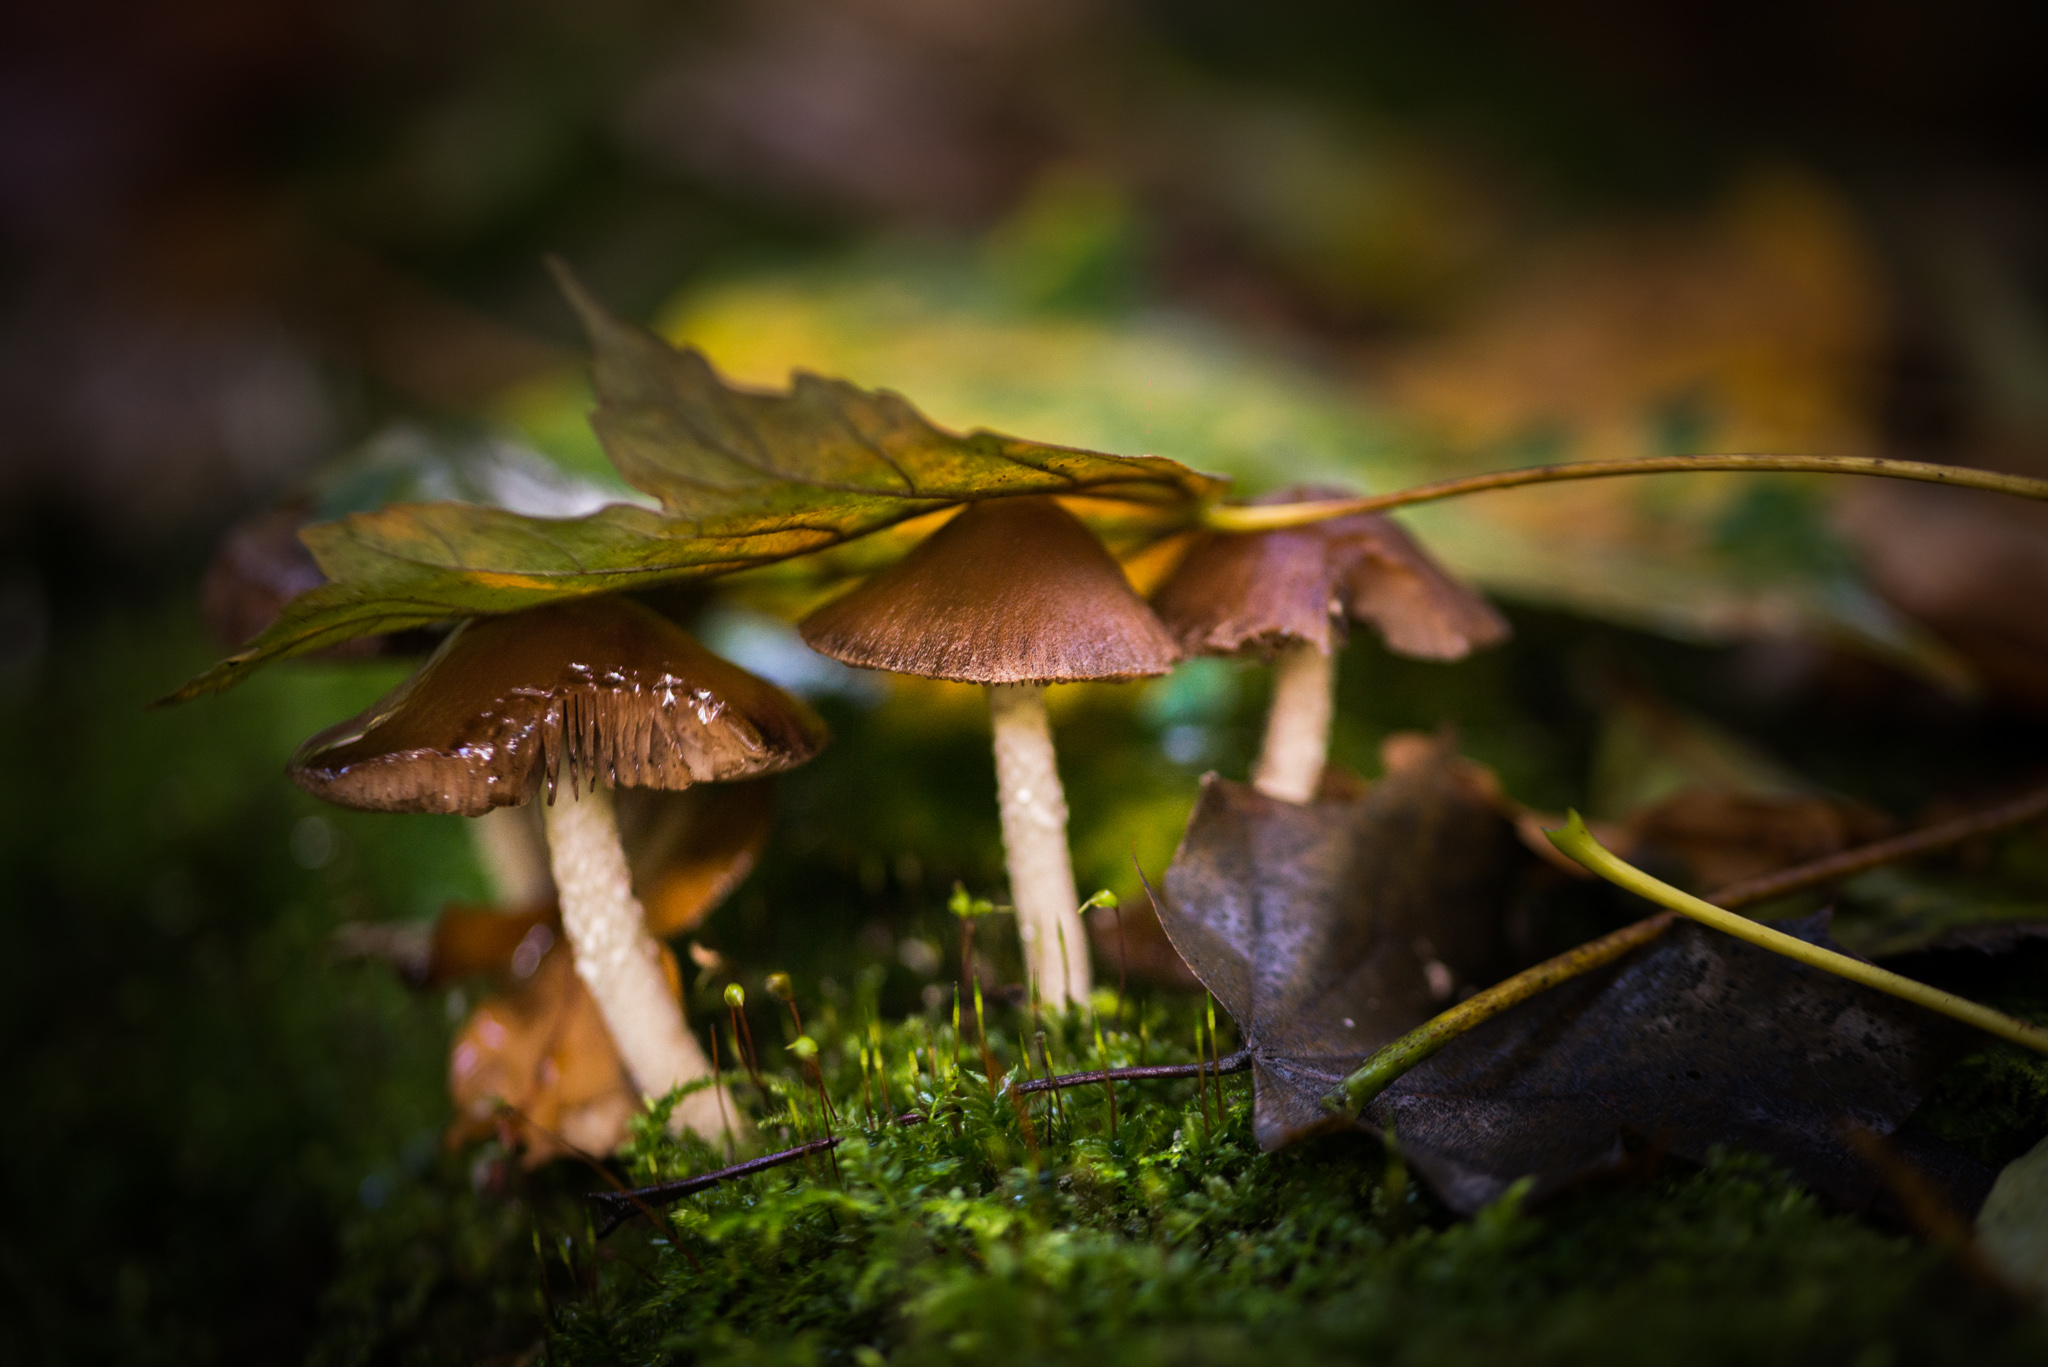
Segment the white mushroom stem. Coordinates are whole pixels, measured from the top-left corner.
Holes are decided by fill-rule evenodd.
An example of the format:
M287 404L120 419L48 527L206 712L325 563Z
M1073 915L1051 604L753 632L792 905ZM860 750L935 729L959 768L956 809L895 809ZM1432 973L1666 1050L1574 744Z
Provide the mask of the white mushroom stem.
M1086 933L1080 913L1067 837L1067 813L1041 685L992 685L989 689L1001 824L1007 865L1027 972L1041 999L1054 1008L1086 1002L1093 986Z
M543 810L554 880L559 895L564 931L572 949L577 972L590 991L633 1080L644 1096L659 1097L681 1084L712 1075L708 1060L685 1025L680 1005L670 993L656 944L645 928L643 909L633 892L609 790L588 788L578 798L566 784ZM711 1088L686 1096L674 1111L672 1122L716 1143L737 1112Z
M1261 752L1253 772L1253 787L1270 797L1302 805L1313 800L1326 762L1334 703L1335 659L1308 642L1292 641L1282 648L1273 665L1273 697Z

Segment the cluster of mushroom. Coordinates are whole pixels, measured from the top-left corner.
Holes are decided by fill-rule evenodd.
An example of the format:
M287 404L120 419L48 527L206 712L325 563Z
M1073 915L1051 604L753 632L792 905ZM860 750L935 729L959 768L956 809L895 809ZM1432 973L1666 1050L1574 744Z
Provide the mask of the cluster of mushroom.
M654 1097L709 1074L708 1061L686 1026L634 890L611 799L611 787L672 789L775 772L809 760L825 742L825 726L803 702L707 651L668 618L625 598L599 597L505 616L473 619L458 627L414 675L361 715L311 738L290 761L291 777L312 794L348 806L384 811L455 813L475 817L542 796L551 870L574 963L639 1091ZM727 1098L698 1091L678 1105L677 1122L709 1137L731 1122Z
M902 559L811 614L798 628L813 649L851 665L988 686L1004 851L1027 973L1034 991L1054 1007L1085 1002L1093 985L1044 690L1050 684L1164 675L1184 654L1267 655L1275 660L1275 698L1254 783L1271 798L1312 802L1324 769L1332 711L1333 659L1350 618L1375 625L1395 653L1448 661L1506 636L1504 621L1385 518L1359 514L1280 532L1202 535L1147 604L1097 537L1057 499L1028 495L971 502ZM630 881L610 798L611 787L674 788L764 774L805 762L825 743L824 725L801 701L706 651L670 620L626 598L600 597L462 624L413 677L365 713L309 740L291 763L292 777L315 795L358 808L479 815L542 797L551 866L574 962L641 1093L657 1097L710 1071L669 988ZM735 1114L724 1096L700 1089L677 1107L676 1122L711 1137ZM1290 491L1283 499L1330 496L1327 491Z

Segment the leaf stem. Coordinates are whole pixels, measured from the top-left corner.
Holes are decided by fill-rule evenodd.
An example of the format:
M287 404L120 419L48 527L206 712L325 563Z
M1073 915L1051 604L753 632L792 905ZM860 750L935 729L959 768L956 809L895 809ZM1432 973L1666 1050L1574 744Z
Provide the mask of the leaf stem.
M1664 933L1678 919L1675 911L1665 911L1575 948L1479 992L1372 1054L1324 1103L1332 1109L1350 1117L1402 1075L1458 1037L1538 993L1611 962ZM2016 827L2048 815L2048 786L2000 804L1774 873L1740 881L1710 894L1709 902L1728 909L1761 903L1889 863L1950 847L1970 838Z
M1564 830L1545 832L1557 848L1610 882L1687 917L1794 960L1912 1002L1999 1037L2048 1054L2048 1029L2020 1020L1850 956L1818 946L1722 908L1654 878L1617 857L1598 843L1576 812L1570 812Z
M1663 912L1582 945L1535 966L1465 1000L1375 1052L1325 1100L1325 1106L1351 1117L1393 1082L1458 1037L1522 1001L1570 979L1614 961L1631 950L1660 936L1676 919L1676 913Z
M2048 480L1942 464L1875 457L1748 454L1717 454L1577 462L1523 468L1440 481L1380 495L1312 502L1254 505L1212 505L1203 510L1201 526L1224 532L1259 532L1295 527L1352 514L1375 512L1505 488L1637 474L1704 472L1802 472L1878 476L1943 484L2048 500Z

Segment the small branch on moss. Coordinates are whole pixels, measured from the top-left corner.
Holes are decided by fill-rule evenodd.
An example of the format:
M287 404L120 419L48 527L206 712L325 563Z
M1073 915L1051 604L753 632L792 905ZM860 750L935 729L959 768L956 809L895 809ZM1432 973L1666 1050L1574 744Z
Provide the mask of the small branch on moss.
M601 1239L634 1215L645 1212L654 1218L652 1207L664 1206L720 1183L753 1175L833 1149L843 1141L835 1136L816 1140L713 1171L686 1178L630 1190L590 1192L585 1196L603 1215L596 1225L596 1234ZM897 1118L897 1124L921 1123L927 1118L918 1112Z
M1018 1084L1015 1090L1020 1093L1030 1093L1086 1085L1109 1084L1134 1081L1202 1078L1245 1071L1252 1066L1253 1052L1247 1047L1214 1062L1180 1065L1156 1065L1103 1070L1054 1076Z
M1565 981L1608 964L1656 938L1676 922L1678 912L1664 911L1559 955L1480 992L1377 1051L1324 1101L1331 1109L1352 1116L1388 1086L1456 1038L1523 1001ZM1708 902L1729 910L1766 902L1892 862L1945 849L1972 838L2011 829L2048 816L2048 786L2004 803L1771 874L1736 882L1709 895Z
M1499 489L1638 474L1705 472L1791 472L1866 475L1928 482L2048 500L2048 481L1964 467L1872 457L1733 454L1655 457L1538 466L1435 482L1381 495L1303 503L1252 505L1212 505L1203 512L1203 526L1223 532L1251 532L1277 530L1359 513L1375 512Z
M702 1265L690 1249L682 1243L679 1233L662 1213L631 1190L596 1156L540 1123L525 1112L501 1099L498 1103L498 1113L513 1116L581 1162L613 1187L612 1191L600 1194L612 1199L624 1213L607 1221L599 1237L633 1214L644 1214L668 1236L671 1245L689 1261L694 1271L702 1273Z
M602 1238L639 1213L659 1220L654 1209L728 1181L751 1176L837 1148L844 1138L836 1136L816 1140L710 1172L635 1189L585 1193L588 1200L600 1210L595 1233ZM1205 1077L1248 1070L1252 1062L1252 1050L1243 1049L1218 1061L1184 1065L1159 1065L1059 1075L1020 1084L1012 1090L1018 1095L1075 1086L1121 1082ZM931 1117L918 1111L898 1115L893 1122L900 1127L923 1124Z

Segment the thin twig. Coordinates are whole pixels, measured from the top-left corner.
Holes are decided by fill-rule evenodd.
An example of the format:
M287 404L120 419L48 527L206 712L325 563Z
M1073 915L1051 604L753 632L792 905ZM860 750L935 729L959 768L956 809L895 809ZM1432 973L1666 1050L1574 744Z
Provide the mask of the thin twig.
M841 1137L831 1136L699 1175L631 1190L591 1192L585 1195L604 1214L596 1229L600 1239L637 1213L646 1213L656 1219L651 1207L671 1204L686 1196L724 1182L753 1175L830 1150L842 1142ZM925 1117L917 1115L918 1123Z
M596 1156L540 1123L522 1110L501 1099L498 1103L499 1113L512 1115L593 1170L615 1190L597 1194L611 1199L627 1212L620 1219L629 1218L632 1213L644 1214L668 1235L670 1244L688 1260L695 1272L702 1274L702 1265L689 1248L682 1243L678 1232L665 1216L635 1191L630 1189ZM599 1238L617 1224L616 1219L597 1232Z
M1019 1084L1015 1090L1024 1093L1086 1085L1126 1082L1196 1078L1247 1071L1252 1065L1254 1057L1251 1048L1243 1048L1214 1062L1204 1061L1194 1064L1138 1066L1061 1075Z
M717 1170L637 1189L586 1193L588 1200L599 1207L602 1217L595 1228L600 1239L636 1214L644 1213L659 1221L652 1207L666 1205L722 1183L758 1174L832 1149L844 1141L842 1136L816 1140ZM1124 1068L1055 1076L1021 1083L1010 1090L1017 1096L1041 1091L1123 1081L1169 1080L1245 1071L1253 1062L1252 1050L1245 1048L1214 1063ZM931 1116L917 1111L896 1116L894 1124L904 1127L926 1123ZM617 1182L608 1172L607 1180Z
M1760 903L1894 862L1947 848L1979 835L1993 833L2048 816L2048 786L2001 804L1936 823L1920 830L1885 839L1775 873L1743 880L1710 895L1707 900L1729 909Z
M1547 832L1554 845L1612 883L1686 917L1793 960L1905 1000L2025 1047L2048 1054L2048 1029L1877 966L1864 960L1806 941L1682 891L1615 856L1594 839L1577 813L1571 812L1564 830Z
M1677 919L1676 912L1664 911L1561 954L1480 992L1376 1051L1324 1103L1343 1114L1352 1115L1405 1073L1461 1035L1527 999L1572 978L1612 962L1663 934ZM1707 901L1730 910L1769 901L1895 861L1932 852L2048 816L2048 786L1997 805L1767 875L1740 881L1709 895Z
M1256 532L1308 525L1335 517L1386 510L1492 490L1625 475L1704 472L1799 472L1880 476L1971 488L2037 499L2048 499L2048 481L1964 467L1872 457L1729 454L1651 457L1538 466L1433 482L1382 495L1298 503L1255 505L1213 505L1203 512L1203 526L1225 532Z

